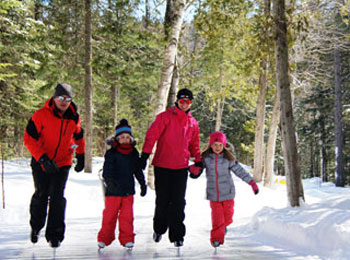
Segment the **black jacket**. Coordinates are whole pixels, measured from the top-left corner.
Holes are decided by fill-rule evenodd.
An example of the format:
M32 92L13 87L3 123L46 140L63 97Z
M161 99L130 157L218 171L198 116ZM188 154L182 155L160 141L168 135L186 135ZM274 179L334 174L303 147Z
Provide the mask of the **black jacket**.
M105 196L127 196L135 194L135 189L134 174L140 185L145 185L145 179L142 170L137 170L136 166L139 158L139 154L136 148L129 154L123 154L119 152L113 147L107 151L105 155L105 159L103 169L103 176L106 186Z

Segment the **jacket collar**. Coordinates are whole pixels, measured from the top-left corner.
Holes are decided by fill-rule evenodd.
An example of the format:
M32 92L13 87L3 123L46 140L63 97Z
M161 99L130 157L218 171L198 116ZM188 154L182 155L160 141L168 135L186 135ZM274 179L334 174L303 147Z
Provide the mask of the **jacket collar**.
M176 106L176 105L168 109L170 111L174 114L179 116L182 117L186 117L188 116L189 118L192 117L191 112L189 110L186 112L185 112L181 110Z
M67 110L62 116L62 114L57 108L52 97L50 99L46 101L44 107L45 107L52 111L52 112L55 116L59 118L70 119L77 121L78 116L77 109L76 105L72 102L71 101L70 105Z
M216 153L213 152L209 154L210 157L215 158L217 155L219 158L222 157L223 157L223 153L221 153L218 155L214 154Z

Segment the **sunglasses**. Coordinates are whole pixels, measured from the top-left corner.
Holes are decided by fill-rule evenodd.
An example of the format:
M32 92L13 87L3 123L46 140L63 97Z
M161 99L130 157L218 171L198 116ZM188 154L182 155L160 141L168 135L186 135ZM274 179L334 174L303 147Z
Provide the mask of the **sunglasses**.
M179 99L179 103L182 104L187 103L189 106L192 102L192 101L188 99Z
M71 97L67 97L59 96L56 98L60 101L62 101L71 102L72 100L72 98Z

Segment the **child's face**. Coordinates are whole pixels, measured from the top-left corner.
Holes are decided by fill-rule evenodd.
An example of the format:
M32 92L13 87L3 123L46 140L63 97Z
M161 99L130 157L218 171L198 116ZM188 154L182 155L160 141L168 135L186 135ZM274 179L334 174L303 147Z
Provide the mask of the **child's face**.
M128 133L124 133L118 136L118 142L121 144L130 144L131 142L131 138L129 134Z
M224 147L223 143L218 142L214 142L211 146L212 149L215 154L219 154L223 151Z

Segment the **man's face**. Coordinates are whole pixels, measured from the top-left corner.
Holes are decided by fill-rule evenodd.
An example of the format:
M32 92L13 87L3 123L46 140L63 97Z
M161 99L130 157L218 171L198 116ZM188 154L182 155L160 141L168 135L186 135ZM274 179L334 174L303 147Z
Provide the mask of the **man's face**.
M66 95L62 95L54 98L54 101L57 108L63 113L65 113L69 106L72 100L72 98Z
M184 112L188 111L190 109L191 105L191 103L192 103L190 99L184 98L182 98L177 101L177 102L179 109L183 111Z

